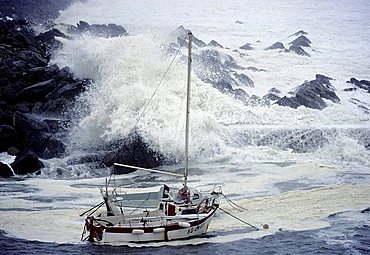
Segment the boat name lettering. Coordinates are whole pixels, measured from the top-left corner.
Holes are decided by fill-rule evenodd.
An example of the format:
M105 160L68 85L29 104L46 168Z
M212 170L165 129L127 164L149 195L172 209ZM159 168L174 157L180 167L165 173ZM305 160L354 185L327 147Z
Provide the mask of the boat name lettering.
M194 227L189 228L187 232L187 234L190 234L194 232L198 231L198 230L203 228L205 223L203 223Z

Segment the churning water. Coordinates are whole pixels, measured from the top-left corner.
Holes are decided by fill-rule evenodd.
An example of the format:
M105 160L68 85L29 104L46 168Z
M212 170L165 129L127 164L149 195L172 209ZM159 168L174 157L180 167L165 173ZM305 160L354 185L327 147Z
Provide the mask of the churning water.
M352 102L354 98L368 104L370 96L364 91L343 92L350 77L369 80L370 60L370 31L365 28L370 26L370 3L366 1L263 1L116 1L88 0L72 4L55 22L73 24L82 19L90 23L114 23L125 27L130 35L126 37L102 38L87 35L71 40L61 40L64 46L54 54L53 62L62 67L69 66L77 77L92 77L95 83L78 99L76 107L68 113L75 119L66 138L69 154L66 159L52 159L45 162L46 167L39 177L1 180L0 195L0 228L6 232L0 233L1 253L20 253L26 249L30 254L133 253L151 254L155 253L252 254L366 254L370 252L369 234L370 212L362 211L370 206L370 151L365 147L370 135L370 115ZM104 145L127 137L163 75L173 56L164 52L164 46L170 40L168 34L181 25L192 30L195 36L207 43L213 39L225 47L220 53L231 55L240 66L267 70L263 72L244 71L254 82L255 87L243 87L248 94L262 96L274 86L285 94L307 80L312 80L318 72L333 78L332 83L341 102L337 104L327 101L328 107L321 111L300 107L296 109L278 106L247 106L203 82L194 74L192 78L191 129L191 159L190 179L192 186L223 182L223 192L248 211L234 213L239 217L259 227L266 222L271 226L269 230L252 231L220 211L211 225L209 235L191 240L124 247L105 247L79 243L84 220L77 215L101 201L97 187L103 184L109 170L93 169L87 164L69 166L68 161L87 151L100 150ZM181 161L184 124L182 120L185 104L186 63L178 57L137 127L141 135L152 148ZM311 58L263 49L278 41L286 44L292 40L290 35L301 29L308 32L307 36L312 42ZM165 182L177 183L177 179L151 174L135 172L120 178L130 192L139 188L155 190ZM248 42L256 49L251 51L233 51ZM225 201L221 201L221 207L228 211L232 209Z

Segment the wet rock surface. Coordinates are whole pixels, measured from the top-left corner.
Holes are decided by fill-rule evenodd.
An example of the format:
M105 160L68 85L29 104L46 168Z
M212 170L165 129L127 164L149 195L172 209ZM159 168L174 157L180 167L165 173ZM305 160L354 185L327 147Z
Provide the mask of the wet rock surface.
M66 69L61 69L54 65L49 65L51 48L53 40L51 36L62 35L55 31L46 37L36 35L26 20L21 19L17 20L0 20L0 51L1 55L0 68L0 133L1 141L0 152L6 152L11 148L18 150L20 155L24 155L25 159L15 163L15 174L23 174L28 173L23 168L32 156L32 160L37 157L46 158L58 157L64 154L65 146L56 135L57 129L49 127L47 120L51 114L64 118L62 114L78 94L89 84L89 80L82 80L74 79L72 74ZM39 169L41 164L36 167L31 164L28 169L35 171ZM51 112L50 105L54 105L57 99L60 103Z
M282 106L287 106L293 108L297 108L300 106L305 106L309 108L321 110L328 106L323 99L327 99L335 103L341 102L335 92L335 88L331 85L330 81L332 78L319 74L317 74L315 80L308 81L297 87L291 97L285 96L275 103Z

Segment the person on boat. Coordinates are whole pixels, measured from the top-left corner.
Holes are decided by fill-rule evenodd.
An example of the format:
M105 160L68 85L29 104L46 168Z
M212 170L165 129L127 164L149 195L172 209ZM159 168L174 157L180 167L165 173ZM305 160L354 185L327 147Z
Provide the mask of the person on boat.
M187 205L190 201L190 192L187 186L185 186L178 191L177 199L178 201L183 203L184 201Z

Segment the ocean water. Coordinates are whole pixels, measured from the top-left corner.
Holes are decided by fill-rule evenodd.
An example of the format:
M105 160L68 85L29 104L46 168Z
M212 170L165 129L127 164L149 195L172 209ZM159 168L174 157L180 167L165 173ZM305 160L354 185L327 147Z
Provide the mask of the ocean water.
M70 40L62 40L64 47L53 54L53 62L61 67L70 66L76 77L92 77L95 83L77 100L76 108L67 113L75 119L65 139L68 151L67 158L46 160L42 175L0 180L0 241L2 254L82 254L168 253L223 254L370 254L370 213L364 209L370 208L370 151L364 147L370 136L370 115L353 103L353 98L369 104L370 94L363 91L344 92L350 77L370 80L370 32L365 28L370 26L370 2L364 1L241 1L118 1L87 0L74 4L60 14L55 22L73 24L82 19L90 23L113 23L125 26L130 36L109 39L86 35ZM225 46L218 52L230 55L243 67L254 66L267 72L241 71L254 81L255 87L242 87L250 94L262 96L275 86L285 94L307 80L312 80L318 72L333 78L332 83L341 102L337 104L327 101L328 107L321 111L300 107L296 109L277 106L247 106L216 90L192 75L190 186L210 186L215 183L222 183L223 192L232 200L248 210L233 211L235 215L260 228L269 223L270 229L255 231L221 212L216 215L205 237L167 243L103 246L80 243L83 221L79 214L101 201L98 187L103 185L110 169L102 169L90 164L69 164L87 152L101 150L105 144L124 138L129 134L172 59L172 55L164 54L163 47L170 40L169 34L181 25L192 30L195 36L207 43L213 39ZM182 120L185 104L186 64L178 57L138 126L139 132L152 148L181 161L184 124ZM130 193L140 190L157 190L162 183L181 184L177 178L137 172L117 177ZM305 57L263 49L280 40L286 47L293 38L289 36L302 28L312 42L312 49L305 49L312 57ZM237 48L249 42L256 50L244 51ZM225 200L220 200L220 207L228 211L234 210ZM170 171L182 168L181 164L164 168ZM1 160L11 162L11 158L1 153Z

